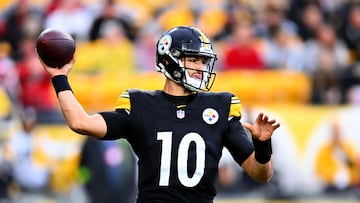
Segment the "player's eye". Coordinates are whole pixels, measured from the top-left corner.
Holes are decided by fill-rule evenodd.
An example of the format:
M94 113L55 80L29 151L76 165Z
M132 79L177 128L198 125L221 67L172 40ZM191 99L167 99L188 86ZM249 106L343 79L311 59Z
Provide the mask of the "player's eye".
M189 62L197 64L206 64L210 61L209 60L208 58L200 57L188 57L187 56L186 61Z
M205 66L206 65L210 62L210 58L202 58L202 62Z
M186 61L194 63L198 62L197 61L197 59L193 57L189 57L189 59L188 57Z

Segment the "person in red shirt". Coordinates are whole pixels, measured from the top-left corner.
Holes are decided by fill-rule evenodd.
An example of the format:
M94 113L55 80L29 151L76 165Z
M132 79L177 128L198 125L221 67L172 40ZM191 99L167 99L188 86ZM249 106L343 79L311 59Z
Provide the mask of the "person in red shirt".
M50 80L52 78L44 71L34 51L35 47L35 42L31 39L24 39L21 45L22 59L17 62L16 66L18 73L20 84L20 90L19 97L20 105L25 108L30 107L34 108L37 112L38 118L38 122L41 123L47 122L48 123L55 123L64 121L57 106L55 93L54 95L53 90Z
M231 36L226 46L228 47L224 53L223 70L245 69L258 70L264 69L265 66L261 54L256 46L256 42L253 33L253 29L250 21L244 21L240 22L233 26L233 31Z

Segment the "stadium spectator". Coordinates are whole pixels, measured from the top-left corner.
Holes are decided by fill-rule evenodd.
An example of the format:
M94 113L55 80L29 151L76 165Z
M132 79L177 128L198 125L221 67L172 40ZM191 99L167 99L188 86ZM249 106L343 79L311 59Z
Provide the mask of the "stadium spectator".
M19 108L25 108L30 107L35 109L37 113L37 122L42 124L47 123L64 123L63 117L57 105L56 96L53 92L51 83L49 75L45 72L44 72L36 54L35 49L35 40L31 38L27 38L22 40L21 45L21 52L23 56L16 64L16 68L18 73L20 86L19 93L20 104Z
M268 1L264 7L264 11L256 14L260 15L255 25L255 35L262 38L266 40L274 38L275 36L278 32L278 30L285 29L290 33L295 33L293 34L298 35L298 27L294 22L287 18L286 17L286 12L287 8L285 4L278 2L280 1Z
M12 182L12 177L10 163L5 159L4 155L4 141L10 130L10 126L9 124L13 114L12 109L14 101L10 99L9 94L16 94L16 92L12 86L16 87L17 76L16 74L13 60L9 56L10 45L4 42L0 42L0 124L1 128L0 133L0 202L6 203L10 202L10 196L9 187Z
M245 10L241 10L238 18L236 22L231 27L232 31L228 38L225 42L223 54L222 68L226 71L229 70L239 70L243 69L252 70L263 70L265 67L264 61L258 46L259 44L254 34L252 19L249 12Z
M20 48L20 44L23 38L28 37L36 37L42 28L43 20L43 10L35 5L29 0L17 0L12 3L8 8L3 11L4 19L5 23L3 36L0 35L0 39L10 43L12 52L11 51L10 55L13 60L17 60L21 58Z
M360 104L360 93L359 89L360 85L360 58L353 63L349 66L345 68L339 73L340 81L340 92L341 90L342 98L341 103L350 104ZM360 54L360 47L356 50L356 54Z
M0 202L8 203L12 202L10 200L10 187L13 181L13 178L11 169L11 165L10 161L6 159L5 154L4 156L5 152L6 136L8 135L10 127L5 123L9 123L7 118L9 110L7 109L10 107L10 103L7 99L7 95L3 90L0 86L0 124L1 128L0 135Z
M283 25L273 30L273 37L264 39L264 44L262 52L266 68L269 69L278 69L291 70L299 72L303 72L305 68L304 55L304 46L301 40L294 30L290 29L285 25Z
M11 58L11 47L9 43L5 42L0 42L0 84L1 88L5 91L12 103L16 103L18 98L19 84L19 80L18 75L16 71L15 65L15 61Z
M5 203L11 203L10 193L10 189L9 189L12 183L12 177L11 172L10 165L8 162L3 160L1 156L0 158L0 202Z
M47 13L44 20L43 27L46 28L53 28L62 30L71 34L76 40L81 41L88 41L88 35L90 28L92 21L93 23L94 16L91 12L93 11L89 9L89 4L85 4L79 0L61 0L57 2L57 6L54 8L52 12Z
M134 50L135 56L138 56L135 62L136 64L136 68L138 72L152 72L156 70L156 66L155 61L156 55L153 50L156 50L156 46L157 38L159 32L159 28L152 24L149 25L149 26L142 28L140 32L138 34L134 42Z
M85 186L85 190L89 199L89 203L97 203L101 202L108 203L117 202L128 203L133 202L136 193L136 167L135 158L127 142L109 141L101 141L89 136L83 144L80 156L80 174L82 177L82 181Z
M320 148L315 160L315 169L316 173L325 186L324 192L329 194L348 190L354 188L356 184L357 176L356 160L357 152L355 147L352 142L345 137L341 128L340 124L335 119L329 128L331 128L328 142L326 143Z
M341 84L340 83L340 71L336 66L334 59L331 53L324 51L318 54L318 66L316 70L311 74L312 83L311 102L313 104L329 105L333 105L340 104L342 99L342 95L340 91Z
M306 41L312 39L316 37L316 32L319 26L320 26L325 23L324 17L322 12L321 9L318 4L314 3L306 3L303 8L299 10L299 16L296 21L298 24L299 31L299 35L303 41Z
M327 24L325 24L318 27L316 31L316 38L306 41L304 50L306 61L305 68L306 66L305 72L309 74L313 81L312 103L317 104L337 104L341 103L340 84L340 77L339 73L350 64L350 58L347 46L341 39L337 38L334 28Z
M19 195L13 195L14 201L21 203L42 201L46 199L45 195L49 188L48 187L50 171L50 166L45 164L44 163L42 151L43 147L41 142L34 132L37 125L36 112L33 108L25 108L20 117L20 122L21 128L9 137L8 143L6 145L6 156L11 164L12 173L14 180L15 186L19 188Z
M348 13L341 13L346 17L342 17L345 18L345 19L339 31L339 36L346 44L349 49L350 53L352 57L352 61L356 61L360 59L360 56L358 51L360 48L360 3L357 4L352 4L348 6L350 7L346 9Z
M100 13L96 16L91 25L89 33L89 41L94 41L98 39L103 37L102 35L102 31L104 28L103 26L109 21L115 21L119 23L124 29L124 31L127 37L132 41L136 38L137 34L135 26L131 26L135 23L132 22L131 16L127 12L122 9L121 4L118 3L114 0L106 0L105 2L101 4L101 8Z
M134 53L134 45L126 36L125 32L124 27L115 20L108 20L102 27L101 34L101 38L93 42L89 42L79 43L77 47L77 57L79 62L75 71L86 73L93 73L93 74L110 72L111 73L120 69L123 72L132 73L136 71L135 62L136 59Z

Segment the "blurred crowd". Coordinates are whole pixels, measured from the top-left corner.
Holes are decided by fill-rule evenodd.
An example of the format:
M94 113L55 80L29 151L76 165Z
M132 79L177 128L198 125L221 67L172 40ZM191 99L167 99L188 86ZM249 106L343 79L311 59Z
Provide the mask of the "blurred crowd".
M54 101L49 95L48 78L39 67L34 50L34 44L37 36L44 28L58 28L71 34L77 40L77 62L73 71L92 74L105 71L126 72L155 71L155 43L162 32L173 26L183 24L197 26L210 36L219 57L217 72L237 69L256 70L289 70L304 73L312 80L312 94L309 102L313 104L338 104L360 102L360 80L358 63L360 59L360 0L336 0L332 1L312 0L268 0L260 2L253 0L199 0L177 1L162 0L155 3L144 0L133 1L125 0L106 0L102 1L90 0L15 0L2 8L0 15L0 65L1 85L13 101L23 106L32 106L49 115L45 120L51 119ZM35 92L40 95L33 97Z
M360 0L266 0L262 1L252 0L190 0L182 1L160 0L155 1L144 0L13 0L0 2L0 118L5 121L15 117L22 121L23 131L29 133L31 129L26 121L36 115L36 123L45 124L63 124L64 120L58 108L49 77L41 68L35 50L36 38L41 31L47 28L55 28L63 30L71 34L77 42L76 61L73 74L96 74L102 72L112 72L116 73L127 72L135 73L155 71L155 46L158 38L162 32L176 25L193 25L203 30L212 40L219 59L216 66L218 72L233 70L251 70L255 71L272 70L301 72L310 78L312 87L309 104L318 105L360 104ZM47 171L33 170L39 174L37 189L43 189ZM22 132L16 146L21 142L28 151L32 144ZM6 183L11 181L3 177L0 182ZM3 165L0 169L0 176L6 167Z

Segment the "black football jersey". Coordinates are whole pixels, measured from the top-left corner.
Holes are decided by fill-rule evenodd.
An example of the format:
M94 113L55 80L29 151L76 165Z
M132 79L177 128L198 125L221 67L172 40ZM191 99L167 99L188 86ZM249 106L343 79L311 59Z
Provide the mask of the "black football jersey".
M139 193L136 202L212 202L216 194L216 186L218 171L218 165L223 147L227 148L239 165L254 151L252 143L246 136L245 132L239 121L241 114L241 105L239 100L234 94L223 92L219 93L205 92L196 93L191 102L183 105L176 105L160 90L154 91L128 90L119 96L116 106L116 112L101 112L105 120L108 128L107 133L103 139L113 139L124 138L129 142L138 158L138 185Z

